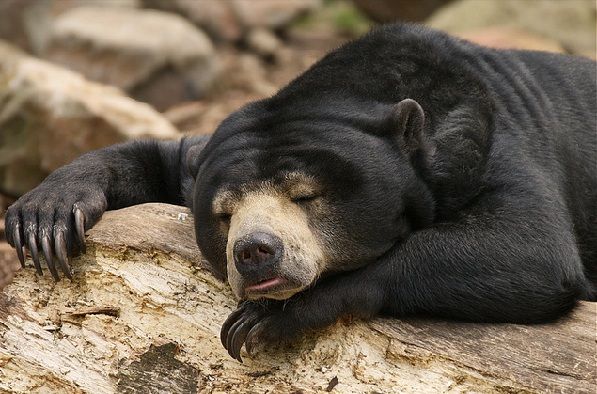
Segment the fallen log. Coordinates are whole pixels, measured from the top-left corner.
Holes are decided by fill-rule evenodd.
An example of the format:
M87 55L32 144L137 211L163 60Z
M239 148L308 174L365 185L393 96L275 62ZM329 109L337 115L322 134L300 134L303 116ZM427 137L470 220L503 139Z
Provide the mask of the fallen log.
M596 303L583 303L568 317L556 323L541 325L477 324L418 319L376 319L370 322L342 321L327 329L308 335L292 344L264 349L252 358L244 354L244 365L230 358L219 342L219 328L236 304L228 286L211 275L195 243L192 217L185 208L159 204L147 204L108 213L88 235L88 254L73 261L74 280L54 283L49 275L36 277L33 269L21 270L0 295L0 392L129 393L167 392L172 393L216 392L305 393L333 391L339 393L440 392L595 392L595 331Z

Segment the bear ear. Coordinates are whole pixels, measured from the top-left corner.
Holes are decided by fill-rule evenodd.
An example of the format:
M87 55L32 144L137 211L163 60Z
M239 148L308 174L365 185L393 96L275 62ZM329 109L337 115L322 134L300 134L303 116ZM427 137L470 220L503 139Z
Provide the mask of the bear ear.
M193 145L187 150L185 160L186 169L193 178L196 177L201 163L201 153L207 144L210 138L205 138Z
M391 117L392 129L396 136L399 140L401 147L406 154L411 155L420 150L425 148L427 144L427 139L424 133L425 114L421 106L414 99L404 99L395 106Z

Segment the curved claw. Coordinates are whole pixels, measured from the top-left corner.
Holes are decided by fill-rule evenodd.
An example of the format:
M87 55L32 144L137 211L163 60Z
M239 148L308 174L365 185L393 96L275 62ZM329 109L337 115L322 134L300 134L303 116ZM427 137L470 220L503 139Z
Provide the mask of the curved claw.
M43 235L41 241L42 249L46 262L54 280L59 281L60 279L52 257L52 250L50 244L50 239L48 235Z
M230 314L222 326L220 334L220 339L222 344L225 349L227 349L227 340L229 331L231 326L235 323L237 319L244 311L244 306L241 306Z
M21 237L20 227L17 223L13 231L13 236L14 246L16 249L19 260L22 268L25 268L25 256L23 243Z
M251 319L242 323L239 327L237 327L232 337L231 344L235 354L237 355L237 360L242 363L242 359L240 354L242 347L245 342L247 335L254 326L254 320Z
M38 275L43 276L43 273L39 259L39 253L37 245L36 238L35 234L33 232L29 232L27 245L31 254L36 270Z
M56 256L60 264L60 266L63 272L68 278L72 280L72 275L71 270L68 259L67 251L67 247L63 231L56 231L54 236L55 242L55 250Z
M238 330L247 322L241 319L234 324L230 329L227 339L227 349L230 356L235 359L242 363L242 359L240 356L240 347L237 348L234 343L235 337L238 331Z
M17 254L22 268L25 268L25 257L26 253L25 248L26 247L22 246L18 248L17 249Z
M261 322L259 322L251 328L245 338L245 348L247 352L251 358L254 354L253 351L255 346L257 343L257 338L259 335L259 333L264 324Z
M77 235L79 246L81 253L86 253L85 234L85 216L81 209L75 206L74 210L75 224Z

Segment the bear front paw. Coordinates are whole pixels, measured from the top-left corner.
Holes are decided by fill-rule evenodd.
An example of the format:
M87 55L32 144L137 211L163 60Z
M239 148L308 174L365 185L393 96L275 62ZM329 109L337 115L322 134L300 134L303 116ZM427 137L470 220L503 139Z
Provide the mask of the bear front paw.
M26 249L29 251L38 274L43 275L42 267L40 261L42 255L52 276L57 282L60 278L58 269L66 276L72 279L69 257L85 252L85 231L92 227L99 219L107 207L106 200L102 191L86 185L79 186L70 184L66 187L42 183L42 185L26 194L9 207L5 217L7 242L16 249L21 265L25 266Z
M230 315L222 326L220 339L224 347L232 357L242 363L240 353L244 343L248 355L252 355L254 350L258 345L262 346L268 344L276 343L284 339L288 339L295 336L299 331L297 326L293 322L289 314L285 313L282 302L276 301L245 301Z

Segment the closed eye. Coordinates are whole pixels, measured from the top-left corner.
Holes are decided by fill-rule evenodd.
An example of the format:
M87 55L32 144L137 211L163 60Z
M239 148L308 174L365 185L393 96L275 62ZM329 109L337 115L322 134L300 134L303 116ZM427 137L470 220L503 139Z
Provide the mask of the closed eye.
M291 198L292 202L300 204L301 203L305 203L313 201L320 197L319 196L319 195L314 194L311 194L307 195L301 195Z

